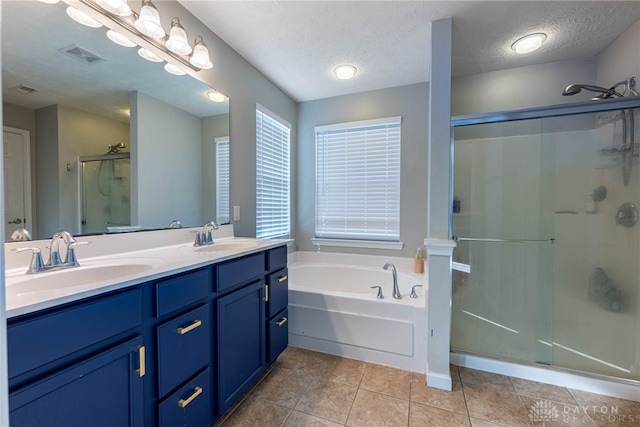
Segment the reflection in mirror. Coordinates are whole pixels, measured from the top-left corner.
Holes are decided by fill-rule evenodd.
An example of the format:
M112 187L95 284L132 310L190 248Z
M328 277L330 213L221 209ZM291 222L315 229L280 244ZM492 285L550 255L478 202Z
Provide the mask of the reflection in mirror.
M107 225L125 223L147 228L164 228L176 218L185 226L197 226L215 217L219 222L226 217L221 211L229 207L217 207L218 189L223 190L216 182L217 149L215 139L229 136L229 100L214 102L206 96L212 89L189 75L177 76L167 73L162 64L143 60L134 48L126 48L115 44L106 37L106 28L87 28L67 18L64 3L51 5L33 1L3 2L2 20L3 125L25 132L25 142L15 156L26 157L22 179L24 196L20 203L28 212L21 215L21 226L30 230L36 239L46 239L61 228L76 234L107 231ZM119 211L117 220L106 218L122 207L87 193L83 199L81 158L102 155L118 144L123 144L130 153L130 214L126 222ZM123 175L113 174L109 179L99 161L93 177L87 176L83 180L97 180L103 189L124 183ZM90 228L83 228L84 211L101 212L102 217Z

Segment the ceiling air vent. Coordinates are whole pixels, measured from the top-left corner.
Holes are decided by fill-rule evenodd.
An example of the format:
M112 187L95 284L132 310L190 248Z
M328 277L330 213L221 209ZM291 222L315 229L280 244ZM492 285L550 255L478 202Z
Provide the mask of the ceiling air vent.
M60 52L73 58L86 64L94 64L105 60L101 57L74 44L58 50Z
M39 91L39 89L22 84L12 88L11 89L21 94L26 95Z

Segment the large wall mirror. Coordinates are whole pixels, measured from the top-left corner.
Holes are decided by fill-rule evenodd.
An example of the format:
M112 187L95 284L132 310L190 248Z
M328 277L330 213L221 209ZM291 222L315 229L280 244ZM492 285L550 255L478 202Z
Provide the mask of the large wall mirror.
M178 76L167 73L162 64L141 59L136 48L125 48L110 41L106 35L107 29L84 27L67 17L65 3L51 5L34 1L15 1L2 3L2 63L4 134L5 148L15 146L15 150L5 150L5 195L6 237L11 237L12 229L26 227L37 239L46 239L61 228L76 234L105 232L133 225L147 229L164 228L177 219L184 226L197 226L210 219L228 223L229 99L214 103L207 95L212 89L189 75ZM29 167L33 169L27 174L20 168Z

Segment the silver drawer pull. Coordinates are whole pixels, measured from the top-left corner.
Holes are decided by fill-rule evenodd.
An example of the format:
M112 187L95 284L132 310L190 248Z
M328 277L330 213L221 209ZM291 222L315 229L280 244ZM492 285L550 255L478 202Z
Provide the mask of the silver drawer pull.
M282 317L280 321L276 322L276 325L280 327L281 326L285 324L288 320L287 317Z
M288 278L288 276L286 275L284 276L282 276L277 279L278 283L281 283L287 280Z
M196 397L200 395L203 391L202 387L198 386L196 386L193 393L186 399L180 399L178 402L178 407L183 408L184 408L192 402Z
M181 327L177 328L177 333L181 335L185 334L197 328L202 325L202 321L200 320L195 320L192 324L186 327Z

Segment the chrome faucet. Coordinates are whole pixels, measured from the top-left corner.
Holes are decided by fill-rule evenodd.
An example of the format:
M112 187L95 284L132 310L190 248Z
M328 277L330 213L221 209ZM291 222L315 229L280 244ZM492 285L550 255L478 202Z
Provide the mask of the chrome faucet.
M40 248L34 247L26 247L11 250L15 252L32 251L33 255L28 269L26 273L30 274L71 267L76 267L80 265L75 252L76 245L85 245L91 243L87 241L83 242L77 242L75 238L68 232L64 231L59 231L53 235L50 247L50 256L49 260L46 264L43 262ZM61 240L66 246L66 252L64 262L60 254L60 244Z
M194 246L214 245L214 243L212 235L213 230L218 230L219 226L213 221L207 221L203 226L201 231L197 232L195 237Z
M393 298L398 299L402 299L402 296L399 290L398 285L396 268L394 264L390 262L389 262L385 264L383 268L387 271L390 267L392 268L393 280L393 292L392 294Z

